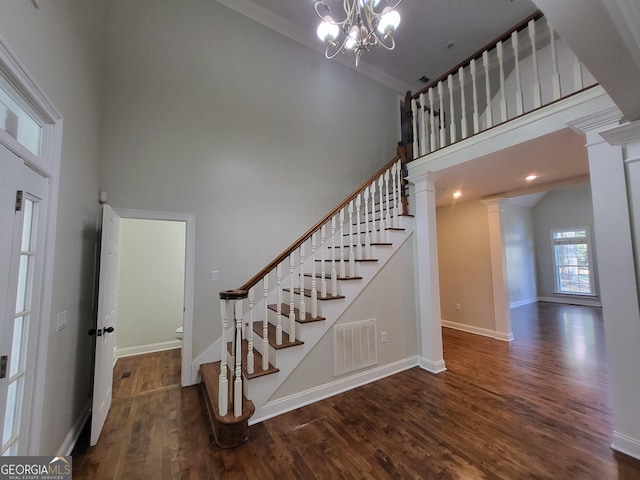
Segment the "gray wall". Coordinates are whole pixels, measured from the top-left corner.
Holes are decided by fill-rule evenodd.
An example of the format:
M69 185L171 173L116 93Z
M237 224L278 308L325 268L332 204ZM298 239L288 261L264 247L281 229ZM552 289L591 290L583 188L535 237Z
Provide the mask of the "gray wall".
M506 201L503 206L502 220L509 294L509 302L512 307L536 301L537 296L536 275L536 261L533 218L532 208Z
M572 296L558 295L555 292L552 250L550 233L552 229L583 227L588 227L591 232L592 250L591 254L594 264L596 293L599 289L597 270L597 261L595 253L596 238L594 232L593 207L589 183L550 191L533 209L533 215L535 235L536 262L538 297L571 302ZM600 303L599 295L588 299Z
M36 80L64 118L62 153L52 300L51 318L42 320L49 340L48 344L44 410L41 438L35 440L41 454L55 454L86 405L90 395L91 339L87 335L93 316L93 270L98 208L98 184L101 124L101 98L105 3L97 0L62 0L39 2L41 7L37 10L30 1L0 1L0 33ZM60 332L55 331L55 316L66 309L68 326Z
M101 183L115 207L190 213L196 214L194 336L194 358L220 336L218 291L240 286L395 154L398 111L397 97L393 91L251 20L211 0L111 0L109 6L102 174ZM211 282L211 270L220 271L220 281Z

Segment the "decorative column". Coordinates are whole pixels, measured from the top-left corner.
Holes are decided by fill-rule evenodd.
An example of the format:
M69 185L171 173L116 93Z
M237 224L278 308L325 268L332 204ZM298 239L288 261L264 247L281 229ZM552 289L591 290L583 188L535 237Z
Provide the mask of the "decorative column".
M512 331L509 302L507 271L506 268L506 254L504 242L502 222L502 207L504 200L503 198L486 200L481 202L487 207L488 213L489 237L492 280L493 302L494 318L496 337L495 338L506 341L513 341L514 337Z
M640 377L637 372L640 364L640 317L637 279L634 259L630 207L637 206L640 189L638 181L638 159L640 151L640 129L637 124L618 125L622 113L614 106L568 123L571 128L586 135L594 213L595 249L598 260L598 271L610 376L611 376L614 417L614 428L612 448L640 459L640 417L637 412L640 401ZM627 147L628 163L625 167L623 146ZM636 237L635 242L637 252L638 241Z
M438 261L436 219L435 181L437 177L432 172L412 172L410 163L408 180L414 185L415 211L415 249L416 253L418 316L419 321L421 345L421 352L420 367L433 373L439 373L446 370L443 354Z

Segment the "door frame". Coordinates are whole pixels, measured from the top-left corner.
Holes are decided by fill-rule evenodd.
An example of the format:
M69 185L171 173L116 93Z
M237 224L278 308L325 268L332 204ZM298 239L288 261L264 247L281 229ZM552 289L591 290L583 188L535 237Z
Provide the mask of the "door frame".
M59 181L62 146L63 117L59 112L2 37L0 35L0 75L11 87L22 105L27 108L33 117L42 126L42 135L41 152L38 158L4 131L0 129L0 143L19 157L30 167L49 181L48 205L43 248L43 271L41 280L42 294L39 305L33 306L34 311L38 312L38 317L33 326L36 332L34 338L36 358L31 403L28 407L30 421L26 433L27 454L34 455L39 452L43 417L45 383L47 371L47 360L51 322L55 244L57 221Z
M113 208L122 219L156 220L185 222L186 226L185 239L185 267L184 290L184 306L183 333L181 357L181 383L183 387L192 385L191 376L192 352L193 326L194 294L195 266L195 214L153 211L133 209Z

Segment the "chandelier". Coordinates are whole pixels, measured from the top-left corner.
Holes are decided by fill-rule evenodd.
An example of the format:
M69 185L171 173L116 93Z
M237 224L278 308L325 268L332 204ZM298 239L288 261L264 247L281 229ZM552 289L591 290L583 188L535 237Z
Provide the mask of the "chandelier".
M327 44L325 55L327 59L332 59L338 54L346 50L354 52L356 58L355 63L357 68L361 54L375 46L392 50L396 47L393 34L400 22L400 16L395 9L403 0L315 0L315 11L322 20L317 30L318 37ZM333 16L329 5L330 1L343 2L344 20L338 20ZM380 12L375 9L382 1L387 4Z

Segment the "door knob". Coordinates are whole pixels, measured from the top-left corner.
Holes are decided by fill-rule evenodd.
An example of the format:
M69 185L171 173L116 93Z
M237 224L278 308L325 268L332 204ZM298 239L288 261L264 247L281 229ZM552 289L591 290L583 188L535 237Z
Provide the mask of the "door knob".
M114 327L107 327L103 329L104 333L111 333L115 330Z

